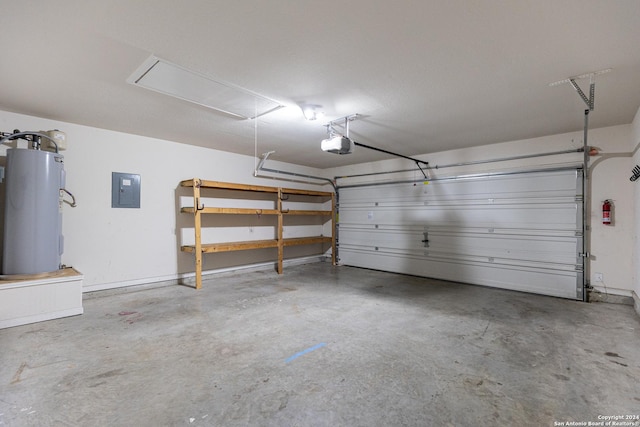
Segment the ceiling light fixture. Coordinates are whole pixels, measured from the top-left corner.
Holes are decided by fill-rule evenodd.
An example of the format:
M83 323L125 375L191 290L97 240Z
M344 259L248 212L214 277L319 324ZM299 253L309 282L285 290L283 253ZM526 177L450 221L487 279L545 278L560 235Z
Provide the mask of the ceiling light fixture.
M227 82L218 81L151 55L127 80L128 83L200 105L240 119L254 119L284 107L279 102Z
M314 104L302 104L301 107L305 119L311 121L319 119L324 117L324 112L320 110L323 106Z

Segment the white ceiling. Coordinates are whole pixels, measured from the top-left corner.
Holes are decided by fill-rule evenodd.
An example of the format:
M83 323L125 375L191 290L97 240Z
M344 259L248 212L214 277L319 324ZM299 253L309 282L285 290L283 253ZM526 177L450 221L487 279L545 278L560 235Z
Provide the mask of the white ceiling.
M591 128L630 123L640 104L640 0L431 0L427 1L355 0L271 0L267 1L187 0L76 0L0 0L3 19L0 37L0 109L250 155L255 153L255 121L238 120L208 109L127 84L126 80L151 54L210 77L237 85L283 103L288 107L260 118L257 123L257 153L275 150L272 159L323 168L382 159L390 156L362 149L346 157L320 152L320 140L326 136L325 122L304 121L298 103L322 104L328 120L359 112L363 117L351 124L351 137L359 142L411 156L419 154L573 131L582 129L584 103L569 85L549 87L550 82L611 67L613 72L597 77L595 110L590 117ZM582 87L588 90L588 80L581 80Z

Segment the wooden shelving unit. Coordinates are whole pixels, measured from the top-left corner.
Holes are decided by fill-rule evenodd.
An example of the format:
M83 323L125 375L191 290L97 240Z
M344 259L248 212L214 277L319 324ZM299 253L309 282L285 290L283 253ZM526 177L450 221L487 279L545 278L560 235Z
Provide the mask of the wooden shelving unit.
M311 216L326 217L333 222L335 215L335 193L308 190L240 184L214 181L210 181L195 178L179 182L181 187L193 187L193 206L180 208L182 213L189 213L194 215L195 244L181 246L181 251L195 254L196 262L196 289L200 289L202 285L202 254L268 248L278 248L277 271L279 275L283 273L284 248L299 245L307 245L323 243L330 243L332 248L332 264L336 263L335 223L332 223L330 236L314 236L290 238L283 238L284 218L295 216ZM202 243L202 214L245 215L273 215L277 217L276 234L274 239L216 243ZM247 192L247 199L251 199L251 193L266 193L274 195L275 209L238 208L232 207L205 207L202 201L202 191L207 189L227 190ZM331 210L313 210L287 209L283 208L283 201L291 196L306 196L313 199L317 198L319 203L331 200Z

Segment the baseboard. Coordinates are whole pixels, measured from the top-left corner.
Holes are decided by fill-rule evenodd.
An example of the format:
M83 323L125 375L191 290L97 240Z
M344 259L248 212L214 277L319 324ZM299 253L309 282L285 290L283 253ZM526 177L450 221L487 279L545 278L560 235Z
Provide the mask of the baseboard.
M637 314L640 316L640 298L636 293L635 291L632 291L632 296L634 303L634 308Z
M125 288L134 288L138 290L175 285L180 285L195 286L195 273L190 272L173 275L155 277L110 283L100 284L86 286L82 289L84 294L100 291L115 290ZM274 262L264 262L266 263L251 264L204 271L203 274L203 280L207 280L211 276L232 273L270 270L274 268ZM318 262L321 262L327 258L323 255L316 255L305 257L287 259L283 261L283 266L288 267Z
M604 293L599 291L595 289L588 290L588 295L587 302L603 302L617 304L629 305L634 306L634 301L633 296L608 293Z

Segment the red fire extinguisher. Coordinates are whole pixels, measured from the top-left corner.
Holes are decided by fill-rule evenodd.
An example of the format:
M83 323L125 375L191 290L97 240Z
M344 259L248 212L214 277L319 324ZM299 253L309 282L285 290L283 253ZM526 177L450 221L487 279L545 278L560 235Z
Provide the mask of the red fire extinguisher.
M605 225L611 225L611 200L608 199L603 202L602 211L602 223Z

